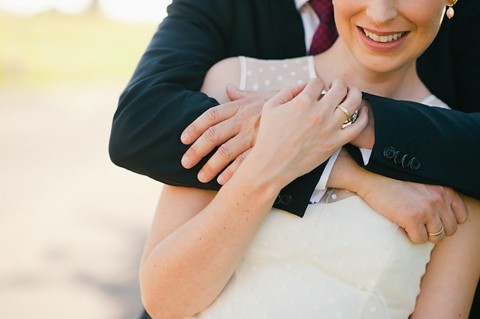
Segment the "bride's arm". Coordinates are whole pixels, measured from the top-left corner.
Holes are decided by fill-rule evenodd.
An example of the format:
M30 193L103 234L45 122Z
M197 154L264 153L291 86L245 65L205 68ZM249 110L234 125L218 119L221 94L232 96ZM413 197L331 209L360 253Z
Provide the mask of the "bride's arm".
M240 62L238 57L231 57L218 62L211 67L207 73L201 88L201 91L214 98L220 103L226 103L231 101L227 94L227 85L231 84L237 87L239 86L240 78Z
M164 186L143 256L140 272L140 280L143 303L148 313L154 318L181 318L191 316L201 311L213 302L227 283L250 241L269 210L276 196L277 189L270 184L265 183L266 179L250 178L242 173L244 177L235 179L215 196L213 192L189 188ZM261 173L249 168L246 173L253 174Z
M299 176L306 174L328 158L335 150L358 134L366 124L366 114L362 114L355 125L342 130L341 124L344 120L344 114L324 105L337 105L345 98L346 86L340 82L335 82L327 94L319 101L319 97L324 87L320 80L313 80L302 90L290 88L282 91L265 105L256 144L230 181L216 195L210 192L186 188L165 187L159 202L158 208L142 261L140 277L143 302L148 312L158 318L180 318L196 314L212 303L225 286L279 192L283 187ZM353 98L347 95L346 102Z
M437 319L468 318L474 295L480 275L480 201L465 197L463 197L469 211L469 218L464 224L459 225L457 233L451 237L447 238L435 247L432 253L431 260L427 267L426 273L422 279L420 295L418 297L416 307L410 319L424 319L433 318Z

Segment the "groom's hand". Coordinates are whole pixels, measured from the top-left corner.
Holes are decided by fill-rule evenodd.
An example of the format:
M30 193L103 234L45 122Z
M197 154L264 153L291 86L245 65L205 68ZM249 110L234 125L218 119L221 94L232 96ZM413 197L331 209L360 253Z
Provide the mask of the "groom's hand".
M241 91L230 85L227 89L227 94L232 101L209 109L187 127L182 134L181 141L187 145L192 144L182 158L182 165L186 168L190 168L198 164L201 159L212 151L215 147L219 147L214 154L199 171L198 178L201 182L207 182L213 179L219 172L224 171L217 180L221 184L226 182L243 160L254 144L263 106L276 92L254 93Z
M408 182L386 179L378 184L380 188L360 195L367 203L381 214L400 225L405 231L412 242L417 243L422 243L429 241L433 243L437 243L444 239L445 236L451 236L457 231L457 224L462 224L467 220L468 212L466 207L462 199L456 192L449 188L433 185L427 185Z
M396 180L369 172L357 165L346 151L342 151L336 161L326 186L346 189L356 193L375 210L382 215L401 226L405 231L412 242L417 243L423 243L427 241L438 243L446 236L451 236L457 231L457 224L462 224L467 220L468 212L463 200L455 191L449 188L435 185L427 185ZM436 233L443 229L437 236L428 235Z

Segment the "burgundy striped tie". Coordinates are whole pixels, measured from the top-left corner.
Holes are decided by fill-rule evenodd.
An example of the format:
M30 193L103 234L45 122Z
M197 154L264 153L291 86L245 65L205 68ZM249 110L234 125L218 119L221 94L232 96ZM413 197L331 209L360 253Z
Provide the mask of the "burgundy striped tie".
M309 3L318 16L320 20L320 24L315 33L313 37L312 42L309 53L313 55L320 53L330 48L337 38L338 34L335 25L333 10L332 0L310 0Z

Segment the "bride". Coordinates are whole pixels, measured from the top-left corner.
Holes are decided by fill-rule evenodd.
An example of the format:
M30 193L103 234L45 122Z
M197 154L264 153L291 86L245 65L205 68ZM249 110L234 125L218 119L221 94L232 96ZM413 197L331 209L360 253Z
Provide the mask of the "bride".
M367 125L368 110L362 108L354 124L351 118L353 101L361 96L360 90L382 96L425 103L437 107L448 107L431 94L418 77L415 66L416 59L434 39L445 11L445 0L406 1L335 0L335 17L339 38L329 50L317 56L278 61L265 61L242 57L223 60L209 71L202 90L220 102L226 101L225 88L230 82L246 90L283 90L265 104L254 147L228 182L217 192L164 185L143 257L140 273L142 297L147 310L153 318L340 318L448 318L467 315L480 270L480 253L476 247L480 241L480 204L476 201L465 197L471 218L454 235L438 244L412 244L400 226L374 211L358 196L385 185L385 179L346 164L351 160L341 147L356 137ZM336 152L339 156L327 184L331 189L318 201L314 195L303 219L272 207L280 190L291 181L317 167ZM341 190L347 181L355 185L355 194ZM443 225L438 225L440 230L437 235L443 235ZM383 188L391 193L394 186Z

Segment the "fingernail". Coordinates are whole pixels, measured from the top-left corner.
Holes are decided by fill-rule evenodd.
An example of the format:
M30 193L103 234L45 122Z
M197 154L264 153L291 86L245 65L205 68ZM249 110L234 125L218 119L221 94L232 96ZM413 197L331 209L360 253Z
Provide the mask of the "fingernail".
M189 164L190 166L190 161L188 157L189 156L184 155L181 160L182 166L186 167L184 168L188 168L190 167Z
M205 173L202 171L201 170L198 174L198 177L199 181L204 182L206 178Z
M188 133L184 132L181 135L181 139L182 143L187 144L188 144L189 140L189 136Z
M245 95L246 93L246 91L240 89L236 86L232 84L227 84L227 86L228 90Z
M217 182L221 185L223 185L225 181L225 180L221 175L217 178Z

